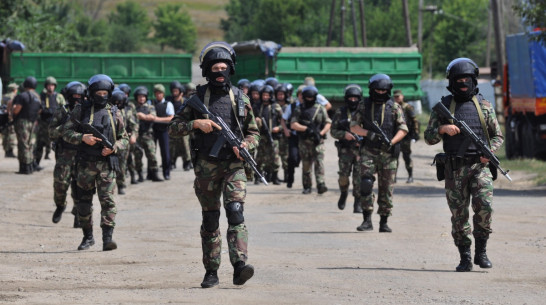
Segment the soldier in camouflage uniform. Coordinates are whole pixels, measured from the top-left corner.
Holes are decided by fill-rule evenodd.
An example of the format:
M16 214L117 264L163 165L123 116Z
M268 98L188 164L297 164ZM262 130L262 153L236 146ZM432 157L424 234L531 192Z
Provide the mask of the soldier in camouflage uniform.
M170 136L170 141L169 146L171 150L171 168L176 168L176 161L179 156L182 157L183 165L183 170L188 171L194 167L191 161L190 142L190 135L184 136L180 139L175 139ZM171 96L166 97L166 100L170 101L173 105L176 114L182 109L184 101L185 87L181 85L181 83L177 81L173 81L170 85Z
M49 159L49 155L51 148L51 141L48 133L49 125L53 116L57 109L65 104L65 100L62 94L55 92L57 86L57 82L55 78L50 76L45 79L44 89L40 96L42 104L42 110L38 121L36 146L34 150L35 168L39 170L43 169L39 165L45 149L45 159Z
M281 118L281 125L280 125L283 130L280 136L279 141L279 154L283 170L283 180L280 182L286 182L287 178L288 170L288 139L285 135L284 128L282 122L282 116ZM276 101L280 106L283 114L287 107L289 107L290 103L288 99L289 90L288 87L288 82L283 84L279 84L275 89L275 93Z
M376 172L378 179L378 213L380 217L379 232L393 232L387 224L387 220L391 213L393 206L392 200L397 162L399 151L399 143L406 135L408 131L401 107L390 98L393 85L389 76L385 74L376 74L369 79L369 97L360 103L351 122L351 131L360 136L365 137L364 143L360 155L360 166L361 184L360 189L364 220L362 224L356 229L360 231L369 231L373 230L371 218L373 211L373 203L374 199L373 188ZM390 144L386 145L381 139L381 135L373 131L372 122L376 122L386 135Z
M274 90L271 86L266 85L262 88L261 95L261 103L259 109L255 114L261 120L257 120L260 128L260 142L258 148L256 161L258 165L259 170L266 173L266 180L271 182L276 185L280 184L278 176L278 171L281 166L281 160L279 154L279 140L282 134L282 128L281 124L282 112L281 106L273 100Z
M63 140L70 144L78 145L77 163L76 168L77 191L79 200L77 206L79 218L84 236L77 250L86 250L95 243L93 236L93 213L92 202L94 193L97 192L101 208L101 216L100 225L102 229L103 251L117 250L117 245L112 239L117 211L113 193L115 185L116 173L119 169L118 152L128 148L128 136L123 123L123 119L117 108L108 102L111 97L114 85L110 77L101 73L90 78L88 82L88 102L81 105L76 105L70 115L71 119L65 123L63 133ZM95 128L113 144L113 150L100 143L101 139L90 133L84 133L82 126L78 123L89 124Z
M126 161L121 161L126 163L126 168L130 175L130 180L131 184L136 184L140 183L135 178L136 171L134 153L136 149L136 141L137 143L139 125L138 120L136 116L136 110L135 103L130 100L131 87L128 85L123 83L118 86L119 89L124 92L127 98L127 102L124 109L122 111L125 119L124 123L128 132L129 140L129 148L127 152L126 151L127 156Z
M53 185L54 191L54 200L56 207L52 219L53 223L57 223L61 220L62 214L65 210L67 204L66 200L68 188L71 186L71 194L74 204L71 212L74 216L74 227L77 228L81 227L77 213L77 204L78 202L76 180L76 158L78 147L79 146L65 142L62 138L65 123L69 120L69 114L74 108L76 104L83 104L86 93L86 86L79 82L71 82L61 91L67 103L57 108L49 126L49 132L50 140L55 143L55 165L53 175L54 181Z
M401 90L394 90L393 95L395 102L399 104L402 108L408 129L409 130L408 134L400 143L400 149L402 153L403 159L405 163L405 167L408 173L408 178L406 183L413 183L413 163L411 157L411 143L415 141L419 140L419 131L420 129L419 122L412 106L404 101L404 97ZM399 162L397 159L397 169Z
M143 155L146 154L148 175L146 179L156 182L164 181L157 176L158 170L158 166L156 157L156 153L152 130L152 126L156 116L155 108L147 102L148 100L148 91L146 87L140 86L135 89L134 97L137 102L136 113L139 123L137 144L138 148L135 150L134 155L135 167L139 177L138 179L139 183L144 181L142 174L143 165L142 160Z
M219 284L217 273L221 258L221 238L219 227L220 209L222 205L220 198L223 194L223 203L229 225L227 231L228 250L231 263L234 267L233 284L242 285L254 275L254 267L246 263L248 256L247 249L248 233L243 214L246 191L246 177L242 160L236 147L223 146L216 157L209 156L210 151L219 138L219 133L214 130L220 128L217 124L190 107L186 107L178 113L171 123L169 131L172 136L182 136L192 133L196 137L191 147L195 151L194 170L196 177L194 185L196 195L201 205L203 221L200 230L203 254L203 262L206 272L201 286L206 289ZM248 98L237 88L231 85L229 78L234 74L235 53L229 44L222 42L212 42L204 48L200 56L202 75L207 78L208 84L198 87L196 95L190 98L197 98L205 104L211 112L222 118L235 134L243 136L242 146L250 149L257 146L260 136Z
M447 156L444 173L446 196L449 208L452 214L452 236L460 254L460 264L456 267L456 271L463 272L472 270L471 251L471 227L469 223L469 213L470 197L472 196L472 208L474 212L472 233L475 239L475 252L474 263L482 268L491 268L492 265L486 254L486 244L491 232L493 187L492 173L486 159L479 154L477 148L473 143L466 141L464 136L458 127L447 120L438 116L437 112L432 112L425 134L425 142L430 145L436 144L442 141L444 151ZM448 90L453 94L442 98L441 102L453 113L455 117L467 123L474 133L490 146L492 152L496 151L502 144L504 139L491 103L483 99L477 88L478 66L471 60L467 58L459 58L452 61L447 67L446 75L449 80Z
M318 194L326 193L328 189L325 184L324 177L325 172L324 169L324 139L331 126L331 119L329 118L325 108L317 102L318 89L313 86L308 86L302 89L303 103L300 107L295 108L291 120L291 129L297 131L299 136L299 151L302 163L302 174L303 194L310 194L312 185L311 169L314 163L315 176Z
M33 154L36 141L36 125L41 107L40 99L35 90L37 83L36 79L32 76L28 76L23 83L24 91L14 98L12 111L15 123L15 127L18 143L18 148L19 170L17 173L22 174L32 174L34 170L34 156Z
M363 213L360 200L360 148L362 143L362 139L354 134L350 131L350 122L359 104L362 100L362 91L361 87L355 84L346 86L344 94L345 106L338 108L335 112L332 121L331 136L339 140L335 143L338 152L339 176L338 182L341 194L338 203L338 209L344 210L349 189L351 172L353 173L353 194L354 198L353 213Z
M118 190L118 194L123 195L125 194L126 185L127 165L130 149L130 145L136 143L138 131L138 124L136 121L136 117L129 105L126 93L117 89L112 92L111 104L117 106L119 115L121 116L127 133L129 138L129 144L127 149L119 150L118 154L119 160L119 172L116 173L116 182ZM134 180L134 172L132 172L131 179Z
M9 124L9 125L2 130L2 142L5 153L5 158L14 158L16 157L13 151L17 144L17 140L13 124ZM1 105L6 107L8 113L8 119L10 123L12 123L13 119L11 114L11 110L14 99L17 93L18 86L14 83L8 84L8 92L2 96L2 101Z

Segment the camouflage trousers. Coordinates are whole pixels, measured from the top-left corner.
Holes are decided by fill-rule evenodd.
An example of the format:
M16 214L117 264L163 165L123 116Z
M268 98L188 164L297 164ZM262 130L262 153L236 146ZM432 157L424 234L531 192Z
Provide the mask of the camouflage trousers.
M45 149L46 156L50 153L51 147L51 141L50 141L48 128L49 126L49 122L44 120L38 120L37 128L36 133L36 142L34 150L34 160L39 164L42 158Z
M129 149L123 149L125 150L120 150L117 154L119 162L119 172L116 172L116 183L118 187L123 187L124 189L127 185L126 186L126 181L128 162L129 153L130 153Z
M66 200L68 189L72 184L71 195L74 203L72 211L72 214L76 215L78 199L76 192L76 160L77 150L73 149L63 149L58 146L55 156L56 162L54 167L53 178L54 200L56 207L65 207L67 204Z
M258 167L259 171L266 171L269 173L279 172L278 171L281 166L281 160L279 154L279 140L274 140L272 146L268 139L262 138L261 139L258 147L256 160Z
M493 208L492 210L493 188L492 175L487 165L479 163L468 166L464 166L457 170L453 171L453 175L448 175L448 170L446 166L445 188L447 201L452 215L451 219L452 227L452 235L454 239L455 245L471 245L471 240L469 236L471 232L471 228L469 222L469 215L470 197L472 197L472 210L474 210L472 235L476 238L480 238L487 239L492 231L491 227Z
M284 171L287 171L288 167L288 152L289 154L288 147L288 140L283 134L279 140L279 154L281 161L282 167Z
M315 178L317 185L324 184L324 177L325 173L324 164L324 154L325 150L323 142L317 145L316 145L310 140L300 138L298 145L300 156L302 163L302 183L304 188L312 188L312 179L311 174L312 166L314 165Z
M36 123L29 120L23 119L18 119L15 124L15 128L17 139L18 155L18 159L20 163L25 164L29 164L33 163L34 159L34 155L33 153L36 141L36 136L35 129Z
M13 125L9 125L9 126L3 129L2 132L2 142L3 148L5 152L12 151L13 151L17 144L17 138L15 133L15 129Z
M255 174L251 166L246 162L244 162L244 170L247 178L247 182L252 182L254 179L254 174ZM251 149L250 151L249 149L249 153L256 161L256 149Z
M182 158L183 162L191 161L190 142L190 136L188 135L181 138L174 138L170 137L169 142L171 161L172 164L176 164L177 158L180 157Z
M339 177L338 180L339 188L341 192L348 192L349 189L351 172L352 172L353 182L353 196L355 197L355 201L359 202L361 197L360 190L360 185L361 181L360 176L360 154L359 147L351 147L349 148L338 148L338 163L339 169L338 173Z
M405 162L405 167L409 174L412 171L413 167L413 162L411 158L411 139L408 139L404 138L400 143L400 150L402 154L404 162Z
M144 154L146 155L148 167L148 170L157 170L158 166L156 156L156 151L155 144L152 133L146 133L138 137L137 142L140 147L135 149L134 154L135 167L137 171L142 171L143 167L142 159Z
M198 158L194 168L194 172L196 176L194 183L194 187L196 195L200 203L203 212L218 211L217 216L219 219L221 204L220 198L222 195L224 207L227 203L234 202L238 202L244 207L244 203L246 196L246 176L243 167L243 162L238 160L211 161ZM229 255L231 264L233 265L240 261L246 262L248 255L247 249L248 241L248 231L244 222L237 225L228 225L227 234L226 233ZM221 260L221 252L222 240L219 228L212 232L207 232L202 224L200 232L202 244L203 258L203 263L206 270L218 270Z
M135 158L135 152L138 148L136 147L136 143L134 144L129 144L128 152L127 157L127 168L130 172L133 171L133 172L136 171Z
M93 226L93 213L92 202L94 193L97 192L98 197L101 207L101 216L100 227L115 227L115 219L117 212L113 191L115 187L115 172L111 170L108 161L91 161L77 160L77 175L76 179L78 188L77 193L79 200L77 207L80 221L82 228L88 228Z
M397 161L390 153L382 152L376 154L364 148L361 149L360 170L361 178L363 179L367 177L375 181L374 174L377 174L378 186L378 200L377 198L378 209L377 213L382 216L391 216L391 213L393 206L392 200L394 187L394 180L396 172ZM373 191L367 196L361 196L362 206L363 210L373 211L373 204L375 197Z

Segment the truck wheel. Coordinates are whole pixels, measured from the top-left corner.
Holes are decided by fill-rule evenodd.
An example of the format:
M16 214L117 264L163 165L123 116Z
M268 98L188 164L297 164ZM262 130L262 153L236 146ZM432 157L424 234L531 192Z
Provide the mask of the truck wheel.
M505 138L506 139L505 144L505 151L507 159L511 159L518 156L515 149L516 145L515 133L512 130L511 125L510 127L511 119L507 118L505 124L505 131L506 135Z
M522 138L523 156L527 158L534 158L535 156L535 134L534 136L532 125L527 122L524 122L522 128Z

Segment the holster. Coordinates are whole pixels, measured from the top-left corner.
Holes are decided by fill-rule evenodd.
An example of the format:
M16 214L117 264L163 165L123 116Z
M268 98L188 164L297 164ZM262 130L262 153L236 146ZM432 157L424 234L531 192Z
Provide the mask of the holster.
M489 161L488 166L491 172L492 176L492 180L494 181L496 180L498 176L498 172L497 167L496 167L491 163Z
M437 180L442 182L445 178L445 175L446 165L448 169L452 168L449 165L449 158L447 154L443 153L439 153L435 155L433 162L431 165L436 165L436 170Z

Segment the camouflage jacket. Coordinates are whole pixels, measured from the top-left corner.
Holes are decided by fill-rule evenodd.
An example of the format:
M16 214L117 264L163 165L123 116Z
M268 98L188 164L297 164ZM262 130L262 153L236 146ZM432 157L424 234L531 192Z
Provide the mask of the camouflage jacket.
M57 108L48 127L50 141L56 141L60 138L62 138L64 125L65 122L68 121L69 115L69 110L67 105L64 105Z
M194 133L193 124L195 120L205 118L200 114L199 114L190 107L185 107L177 114L176 114L169 125L169 137L178 138ZM244 120L241 125L242 131L245 136L244 140L247 144L247 149L250 150L257 148L260 140L260 134L249 99L246 95L242 94L245 105L245 115Z
M138 120L136 116L136 108L133 103L129 103L119 112L123 117L125 128L129 136L136 135L138 135L139 125Z
M350 122L352 118L353 114L348 110L348 107L344 106L336 110L332 120L332 126L330 132L333 138L341 140L345 139L345 134L350 131ZM345 122L345 116L349 120ZM342 112L348 112L345 114Z
M408 128L406 124L404 114L401 106L394 101L392 111L394 126L393 132L393 136L400 130L408 131ZM362 126L364 121L365 107L366 103L362 102L358 105L356 112L351 121L350 126ZM375 108L381 108L380 106Z
M332 121L329 117L325 108L325 107L317 103L313 104L313 108L319 108L314 110L318 111L313 121L315 124L322 127L326 124L332 123ZM301 107L296 107L293 112L292 115L290 123L291 124L295 122L299 122L302 112L303 108Z
M501 146L504 140L494 109L491 104L491 103L484 99L480 102L481 108L488 131L490 139L491 150L494 152ZM442 135L439 134L438 129L442 124L438 115L436 112L432 111L427 127L424 133L424 139L427 144L432 145L439 143L442 139Z
M118 111L113 111L112 115L115 116L115 132L116 132L115 136L116 140L113 145L115 151L123 150L127 149L129 141L128 135L126 131L124 126L123 119L119 113L118 107L113 108L111 104L107 104L105 107L106 110L115 109ZM70 144L77 145L83 143L82 141L83 133L77 131L78 126L72 120L68 120L64 125L63 132L62 131L63 140ZM81 104L77 104L74 108L70 115L70 116L74 118L81 119L82 113L82 108Z
M418 134L419 134L419 122L415 113L413 106L403 101L401 105L409 132L408 136L404 139L409 139L409 135Z

